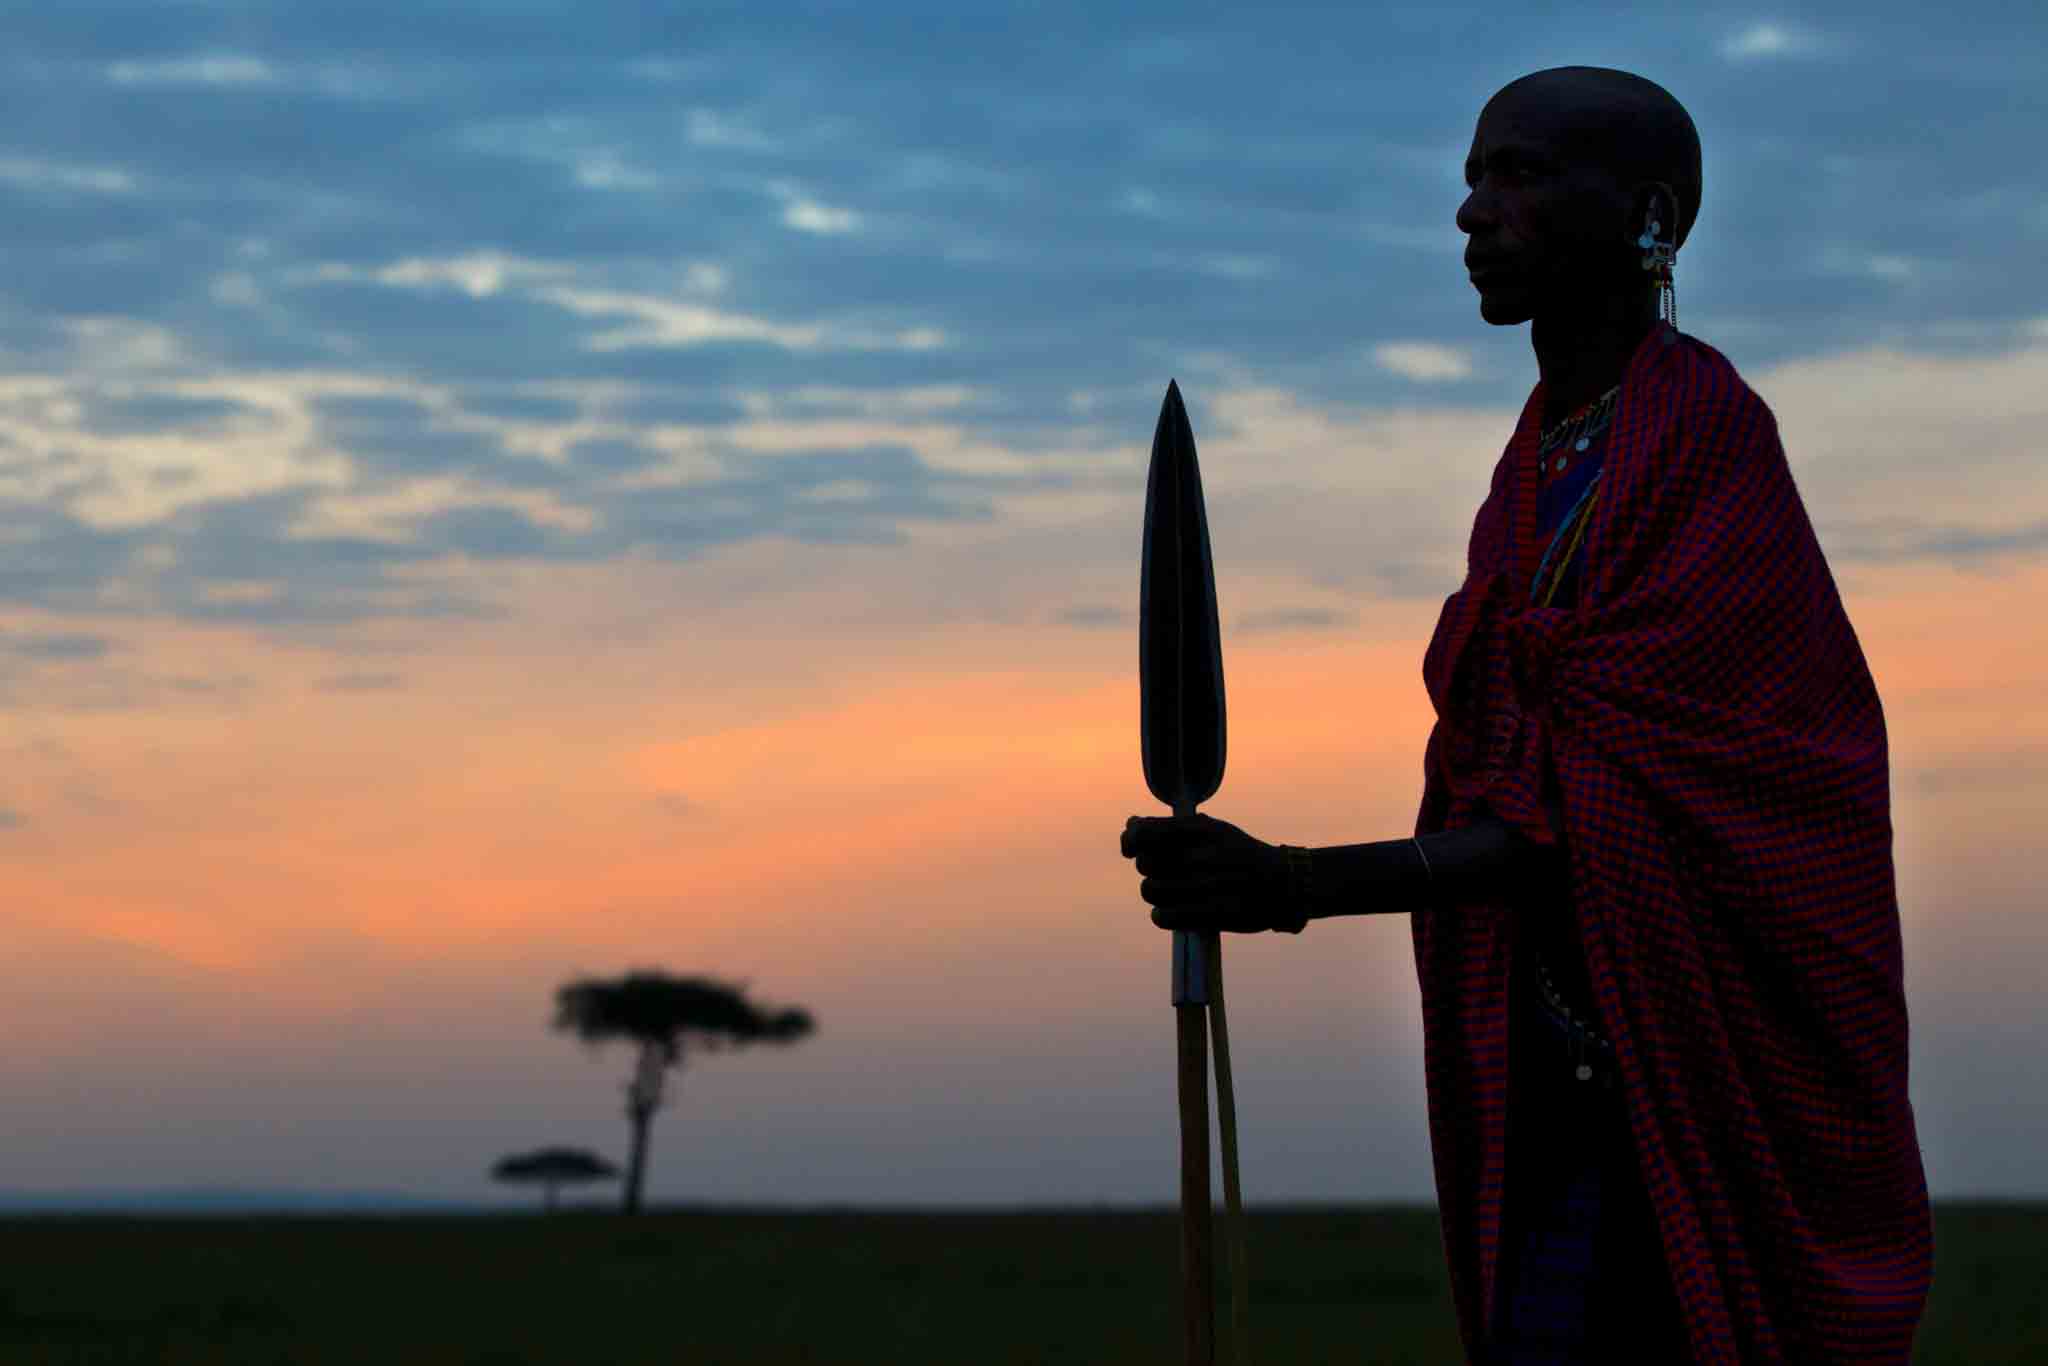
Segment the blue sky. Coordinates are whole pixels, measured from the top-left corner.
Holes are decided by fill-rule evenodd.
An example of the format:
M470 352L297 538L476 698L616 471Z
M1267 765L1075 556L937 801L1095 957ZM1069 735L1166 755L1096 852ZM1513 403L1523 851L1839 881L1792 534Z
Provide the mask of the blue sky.
M182 552L155 586L165 611L317 622L374 610L461 611L443 596L389 593L392 574L438 553L600 558L638 547L673 558L764 533L886 540L903 518L987 517L995 493L1061 479L1029 454L1111 443L1144 424L1159 374L1177 370L1196 399L1225 373L1331 405L1511 403L1529 378L1519 336L1475 336L1457 257L1461 154L1478 104L1520 71L1569 61L1630 66L1667 83L1705 129L1705 206L1678 273L1685 323L1755 366L1882 340L1945 353L2008 345L2037 325L2048 203L2028 169L2043 120L2044 25L2017 17L1816 7L1790 14L1699 9L1683 20L1586 9L1075 7L534 7L423 14L414 6L149 5L48 7L12 22L0 171L14 266L0 308L0 353L11 370L77 375L61 417L20 396L11 483L28 488L38 550L0 560L11 599L64 607L90 602L147 543ZM254 375L297 376L302 417L276 470L202 495L189 467L153 468L118 526L65 511L64 496L117 476L66 439L281 430L281 418L217 383ZM751 413L849 414L877 391L922 390L1024 460L1004 475L934 468L900 445L761 461L729 439ZM403 546L347 534L283 536L333 482L336 457L359 495L429 474L470 480L471 502L417 515ZM665 497L635 496L630 476L660 465L662 427L687 427L695 460L717 472ZM260 564L283 585L261 603L205 597ZM850 478L873 495L818 507L804 496ZM535 505L597 513L594 529L536 521ZM409 393L346 394L342 376L405 385ZM514 447L517 435L554 440L553 460Z
M1109 1017L1123 958L1165 968L1106 832L1144 802L1136 749L1088 728L1136 709L1131 629L1145 456L1166 379L1178 378L1199 434L1231 651L1233 774L1220 811L1268 839L1332 843L1405 834L1426 726L1416 669L1493 462L1535 375L1525 330L1483 326L1461 264L1462 159L1485 98L1531 69L1615 65L1665 84L1702 131L1704 206L1676 272L1682 326L1725 351L1768 401L1889 708L1923 1136L1938 1190L2040 1192L2042 1053L2031 847L2048 783L2048 672L2034 597L2048 547L2048 192L2035 169L2048 127L2048 27L2037 5L1716 7L1035 5L207 4L40 5L8 19L0 166L9 268L0 279L0 851L32 888L0 989L53 1043L0 1077L22 1187L93 1184L174 1112L184 1127L137 1181L206 1182L275 1155L262 1180L483 1191L475 1149L511 1114L610 1145L616 1069L549 1052L536 1020L563 962L622 969L630 953L741 974L819 1009L820 1040L735 1089L695 1168L656 1160L656 1193L899 1199L1169 1198L1158 1012ZM1429 1195L1406 922L1380 917L1329 932L1344 953L1245 949L1243 1028L1242 1085L1259 1087L1275 1199ZM1022 864L980 866L940 805L839 904L727 881L775 821L828 848L838 812L891 812L976 750L960 699L1001 678L1078 773L1071 788L1024 745L1001 756L1004 796L962 785L956 808L1062 800L1073 835L1004 826ZM891 971L962 968L904 922L886 951L862 949L856 909L907 905L951 928L968 901L917 881L928 853L1023 901L1131 920L1085 967L1052 938L1000 939L1018 978L968 973L980 1001L1063 981L1075 1020L1053 1032L964 1030L939 986L892 984ZM1353 670L1399 704L1399 732L1359 738L1261 676L1331 691ZM1018 1116L1087 1111L1102 1131L1060 1152L993 1157ZM214 1050L206 1063L120 1043L133 1002ZM844 1081L883 1047L918 1128ZM817 754L852 727L879 774L865 789ZM961 1037L1016 1068L1006 1099L959 1104L985 1077ZM74 1062L131 1108L83 1125ZM434 1089L458 1074L493 1092L489 1124ZM246 1041L233 1004L311 1051ZM405 1143L378 1137L376 1113L417 1105ZM926 743L889 743L889 696ZM692 738L687 764L648 748L650 735ZM1127 1023L1153 1061L1119 1061ZM747 785L748 745L779 757ZM304 1148L272 1142L287 1111Z

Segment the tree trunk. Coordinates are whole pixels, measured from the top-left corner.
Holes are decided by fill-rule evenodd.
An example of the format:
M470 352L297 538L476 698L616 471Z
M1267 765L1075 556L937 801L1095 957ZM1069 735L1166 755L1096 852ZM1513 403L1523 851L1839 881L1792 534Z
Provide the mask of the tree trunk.
M631 1142L629 1164L624 1190L624 1211L629 1214L639 1213L641 1206L646 1154L647 1133L653 1113L653 1108L634 1106L628 1113L631 1129Z
M634 1078L627 1086L627 1112L632 1132L629 1164L624 1193L624 1211L629 1214L640 1211L646 1155L647 1132L652 1116L661 1106L664 1074L674 1053L665 1039L643 1039Z

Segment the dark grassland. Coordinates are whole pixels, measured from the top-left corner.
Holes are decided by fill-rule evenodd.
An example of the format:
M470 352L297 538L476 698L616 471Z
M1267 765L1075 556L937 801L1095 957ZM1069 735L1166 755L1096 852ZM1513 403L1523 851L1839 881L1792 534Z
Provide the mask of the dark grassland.
M611 1213L399 1218L19 1218L0 1220L0 1362L15 1366L85 1363L307 1363L312 1365L708 1363L1167 1363L1177 1342L1178 1218L1170 1212L957 1214L670 1212L627 1220ZM1253 1348L1260 1364L1458 1361L1459 1355L1434 1213L1421 1207L1254 1211L1249 1217ZM1949 1205L1937 1209L1937 1276L1916 1363L2048 1363L2048 1205Z

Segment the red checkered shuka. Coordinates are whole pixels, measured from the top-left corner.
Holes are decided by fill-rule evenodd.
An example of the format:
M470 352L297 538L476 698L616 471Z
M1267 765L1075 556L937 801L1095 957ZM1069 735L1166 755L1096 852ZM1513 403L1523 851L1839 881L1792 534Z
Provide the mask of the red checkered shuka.
M1572 904L1601 1030L1617 1048L1629 1125L1694 1358L1700 1362L1906 1362L1930 1282L1933 1231L1908 1088L1907 1017L1892 854L1886 729L1874 683L1788 467L1772 413L1717 350L1659 323L1630 359L1612 415L1577 607L1528 606L1538 556L1536 451L1545 390L1532 392L1475 520L1465 584L1447 600L1423 665L1437 720L1429 739L1418 835L1464 826L1484 810L1568 851ZM1428 1108L1443 1232L1464 1343L1475 1352L1494 1308L1505 1166L1512 907L1474 903L1415 914L1412 927L1424 1019ZM1549 798L1561 803L1563 830L1552 829Z

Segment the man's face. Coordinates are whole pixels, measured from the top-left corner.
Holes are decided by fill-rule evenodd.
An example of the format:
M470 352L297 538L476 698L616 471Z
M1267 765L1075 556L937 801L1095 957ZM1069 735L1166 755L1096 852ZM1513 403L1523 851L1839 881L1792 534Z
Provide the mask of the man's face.
M1576 311L1595 294L1608 294L1629 277L1622 273L1629 264L1625 198L1613 175L1576 150L1555 100L1509 90L1496 97L1481 114L1464 171L1470 192L1456 213L1457 226L1469 236L1464 260L1479 295L1481 316L1495 326L1518 324L1544 313Z

